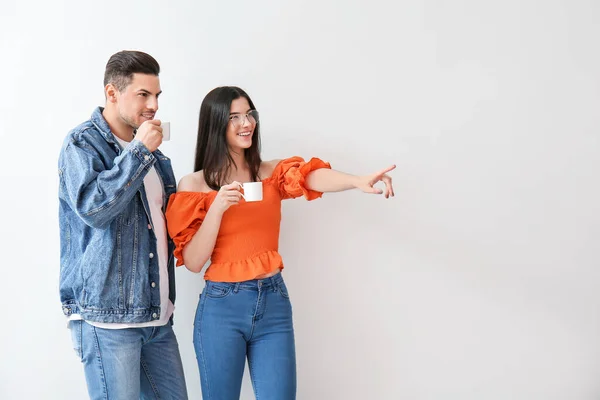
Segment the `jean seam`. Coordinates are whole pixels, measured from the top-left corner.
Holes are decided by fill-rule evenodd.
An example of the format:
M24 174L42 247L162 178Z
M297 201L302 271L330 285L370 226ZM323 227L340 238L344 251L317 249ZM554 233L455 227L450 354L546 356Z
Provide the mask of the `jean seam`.
M152 329L151 330L150 334L147 338L146 340L142 340L142 345L145 345L149 343L156 338L157 335L158 337L160 327L158 326L152 326L154 327L147 327Z
M76 334L78 335L78 355L81 363L82 361L83 363L83 344L82 339L83 321L79 320L77 326L77 330Z
M254 367L253 369L254 364L253 360L249 357L248 360L250 372L250 375L253 385L255 397L256 400L259 400L258 387L258 383L255 378L254 371Z
M156 398L160 400L160 395L157 387L153 378L150 373L148 366L143 357L141 357L141 365L147 378L149 381Z
M104 400L108 400L108 392L106 376L105 375L101 352L96 327L89 325L92 329L94 336L94 342L96 350L96 357L99 364L100 370L100 376L102 380L102 384L104 393Z
M203 334L202 330L204 314L204 310L205 304L208 298L207 296L204 296L204 301L202 301L202 297L201 295L200 308L200 315L201 313L200 319L198 322L199 327L200 353L201 358L203 366L205 372L205 376L203 379L206 385L206 390L208 397L206 400L210 400L212 396L211 397L210 384L208 378L209 373L208 372L204 351Z
M261 292L259 288L257 299L257 302L256 302L254 315L252 317L252 324L250 333L248 338L248 342L252 340L255 328L255 325L257 321L256 318L257 314L260 304L261 296Z

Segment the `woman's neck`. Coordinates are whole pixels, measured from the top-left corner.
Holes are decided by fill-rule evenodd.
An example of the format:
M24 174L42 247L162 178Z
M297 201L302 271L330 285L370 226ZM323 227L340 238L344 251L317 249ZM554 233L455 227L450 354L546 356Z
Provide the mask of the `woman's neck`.
M244 150L242 149L238 151L230 150L230 155L233 162L230 168L227 181L230 182L235 181L239 181L243 182L247 181L250 176L250 169L245 158Z
M243 149L236 150L230 149L229 153L231 158L232 159L237 170L243 170L248 169L247 162L246 164L245 154Z

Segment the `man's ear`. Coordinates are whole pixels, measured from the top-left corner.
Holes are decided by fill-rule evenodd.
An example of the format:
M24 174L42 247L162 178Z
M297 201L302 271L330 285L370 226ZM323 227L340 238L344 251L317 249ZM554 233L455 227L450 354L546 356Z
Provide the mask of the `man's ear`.
M117 95L118 89L111 83L110 83L105 86L105 94L106 100L112 103L116 103L117 101Z

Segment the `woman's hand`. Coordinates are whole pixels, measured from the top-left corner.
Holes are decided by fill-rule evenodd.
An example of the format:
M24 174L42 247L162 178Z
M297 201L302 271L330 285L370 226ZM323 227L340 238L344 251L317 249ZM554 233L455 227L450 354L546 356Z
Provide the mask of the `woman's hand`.
M218 192L211 206L211 208L215 207L221 214L225 212L231 206L239 203L240 199L242 196L240 190L242 186L239 182L235 182L235 181L230 184L222 186Z
M384 193L385 198L393 197L394 193L392 183L392 178L386 174L395 169L397 165L393 165L371 175L357 177L355 187L361 190L366 193L380 194ZM380 189L373 186L382 180L385 184L385 190Z

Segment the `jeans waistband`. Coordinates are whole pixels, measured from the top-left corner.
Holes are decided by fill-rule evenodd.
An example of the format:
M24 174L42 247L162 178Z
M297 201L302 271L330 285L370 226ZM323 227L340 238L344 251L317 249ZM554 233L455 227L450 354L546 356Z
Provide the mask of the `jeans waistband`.
M206 287L214 286L216 285L222 287L231 287L236 290L254 290L256 291L264 289L272 288L276 288L285 282L284 281L281 273L277 273L277 274L270 277L264 279L260 279L250 280L239 282L216 282L208 280L206 282Z

